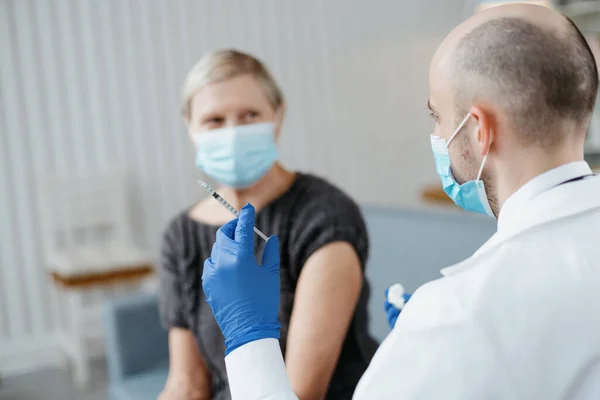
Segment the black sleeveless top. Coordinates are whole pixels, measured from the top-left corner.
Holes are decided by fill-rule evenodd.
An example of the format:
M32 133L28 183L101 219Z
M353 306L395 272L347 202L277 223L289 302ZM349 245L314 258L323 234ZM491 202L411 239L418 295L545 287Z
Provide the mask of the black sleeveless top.
M281 269L281 296L279 318L281 325L281 348L285 356L286 338L294 300L295 290L303 265L313 253L329 243L343 240L353 246L359 257L363 271L368 255L368 236L364 221L357 205L340 190L324 180L308 174L298 174L290 189L256 214L256 226L268 235L277 235L280 241ZM201 354L212 375L213 400L230 399L224 356L225 348L223 336L205 299L201 283L203 263L209 256L219 227L195 221L188 214L190 210L185 210L174 218L165 230L161 254L160 277L160 309L162 321L165 327L178 327L191 330L195 337ZM327 399L350 399L359 380L366 369L378 345L368 334L367 302L369 295L369 284L364 280L359 301L347 334L328 390ZM265 242L257 239L255 253L260 256Z

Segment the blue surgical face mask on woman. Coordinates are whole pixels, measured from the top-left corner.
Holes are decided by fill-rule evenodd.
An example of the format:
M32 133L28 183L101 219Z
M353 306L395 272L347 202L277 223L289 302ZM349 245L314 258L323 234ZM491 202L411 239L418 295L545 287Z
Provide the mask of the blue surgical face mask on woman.
M466 182L461 185L455 179L452 173L450 155L449 157L448 147L455 137L462 129L471 116L470 112L461 123L448 141L435 135L431 135L431 143L437 172L442 182L445 193L460 207L467 211L475 212L494 217L486 193L483 181L480 179L487 157L487 152L483 159L479 171L475 180L471 180Z
M275 141L275 128L273 122L267 122L229 127L200 132L193 135L193 140L196 147L196 167L221 184L240 189L249 187L265 175L279 157Z

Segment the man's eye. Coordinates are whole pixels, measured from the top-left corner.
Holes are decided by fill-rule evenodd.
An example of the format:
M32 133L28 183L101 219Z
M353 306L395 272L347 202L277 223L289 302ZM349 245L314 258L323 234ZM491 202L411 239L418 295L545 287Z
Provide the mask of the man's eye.
M432 119L437 122L438 120L438 116L432 112L429 113L431 114L429 114Z

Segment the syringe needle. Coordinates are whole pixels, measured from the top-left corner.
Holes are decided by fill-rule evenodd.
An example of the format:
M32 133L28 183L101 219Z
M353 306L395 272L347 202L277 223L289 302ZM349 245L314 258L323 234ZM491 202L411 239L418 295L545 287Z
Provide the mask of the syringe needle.
M238 217L239 211L237 210L217 193L213 188L206 183L194 177L199 184L216 200L235 216ZM268 242L268 237L255 226L254 227L254 232L264 240Z
M263 240L268 241L268 237L263 233L255 226L254 227L254 232L263 239Z

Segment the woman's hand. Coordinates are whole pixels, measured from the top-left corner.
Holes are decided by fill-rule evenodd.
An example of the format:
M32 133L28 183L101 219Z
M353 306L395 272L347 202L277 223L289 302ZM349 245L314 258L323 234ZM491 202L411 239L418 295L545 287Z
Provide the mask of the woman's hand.
M211 398L210 390L206 390L207 388L194 387L196 383L192 383L191 379L187 381L175 378L169 377L161 394L158 396L157 400L210 400Z
M162 393L159 395L158 400L211 400L211 386L210 375L205 363L201 356L192 332L186 329L178 328L171 328L169 331L169 374Z
M189 400L188 395L186 392L180 389L174 388L165 388L158 397L157 400Z
M158 396L157 400L210 400L210 396L208 396L203 393L195 392L191 390L180 387L174 387L168 388L166 386L162 393Z

